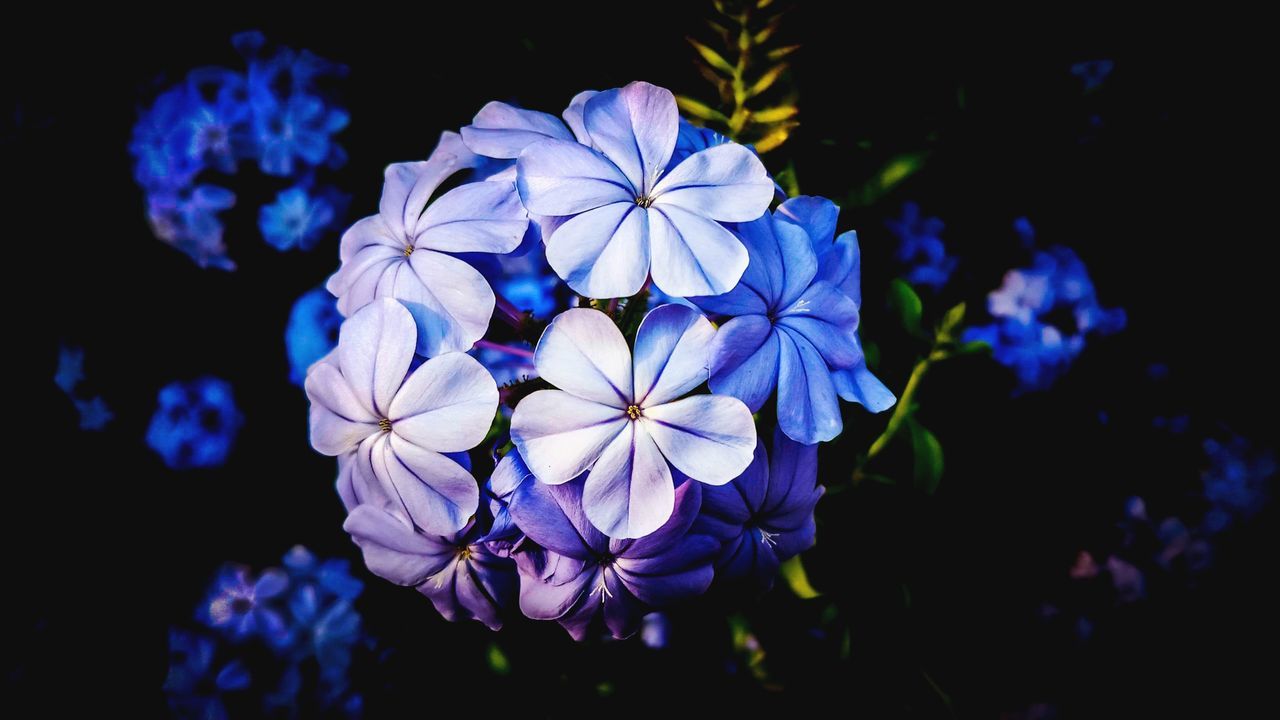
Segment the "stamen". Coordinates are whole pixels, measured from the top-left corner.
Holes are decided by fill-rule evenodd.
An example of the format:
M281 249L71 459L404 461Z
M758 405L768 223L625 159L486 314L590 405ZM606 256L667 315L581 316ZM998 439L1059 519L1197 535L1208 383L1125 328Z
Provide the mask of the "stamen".
M601 593L600 597L602 605L606 602L606 595L609 599L614 597L607 587L604 574L602 573L598 584L591 594Z
M778 533L771 533L762 529L759 529L761 537L762 544L766 544L772 547L776 547L777 544L776 537Z
M387 418L381 418L378 423L381 432L389 432L392 427L392 422Z
M642 409L638 406L633 404L627 407L626 412L629 419L634 421L640 418L642 414Z
M409 244L404 248L403 253L405 257L411 256L415 249L413 245Z
M642 196L637 196L635 201L638 206L642 208L649 208L654 201L652 197L645 195L640 195Z

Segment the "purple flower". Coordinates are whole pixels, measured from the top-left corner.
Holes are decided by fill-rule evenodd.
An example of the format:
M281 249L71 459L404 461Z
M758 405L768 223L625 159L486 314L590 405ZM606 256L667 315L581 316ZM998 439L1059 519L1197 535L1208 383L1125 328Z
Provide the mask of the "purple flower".
M502 626L502 609L510 607L516 591L515 563L511 559L497 555L486 546L484 528L479 518L474 518L458 532L442 536L421 532L404 513L386 510L371 504L362 504L352 510L343 527L362 549L366 564L371 572L397 584L415 587L428 598L446 620L476 619L495 631Z
M497 407L498 393L492 377L473 358L461 353L446 353L428 360L411 372L417 331L412 315L400 303L384 297L344 322L336 350L309 370L304 387L311 401L311 443L321 454L342 455L356 451L354 473L363 492L362 501L390 511L401 512L426 531L445 534L459 531L476 509L479 497L475 481L468 471L443 453L466 451L479 443L486 435Z
M529 223L509 181L476 182L456 187L426 207L435 190L456 171L475 164L475 156L462 145L459 135L446 132L428 161L388 165L379 214L358 221L343 236L340 249L341 267L326 287L339 298L338 309L348 317L378 297L393 297L405 303L419 326L417 353L430 356L449 350L466 351L485 334L494 306L494 295L484 277L472 266L448 253L466 252L507 253L517 248Z
M591 146L566 139L545 139L524 147L517 162L519 195L531 214L569 218L546 239L548 261L574 291L589 297L626 297L638 292L651 272L656 285L669 294L680 296L720 294L729 290L747 267L747 254L739 240L719 223L755 220L767 209L774 187L758 157L736 143L716 146L694 154L664 173L676 145L679 118L674 96L667 90L639 81L622 88L598 93L585 102L582 121Z
M856 382L842 383L847 399L866 402L870 409L879 411L892 404L892 396L866 371L862 350L856 334L859 319L858 302L841 289L841 285L858 294L858 259L856 236L845 234L838 246L832 244L835 205L817 198L796 198L785 203L776 213L736 227L752 260L738 285L725 295L692 298L702 309L727 316L712 346L710 384L712 392L740 398L753 412L760 409L776 388L778 424L791 439L808 444L834 439L843 428L833 370L856 370L864 385L878 385L882 393L859 393ZM826 231L812 212L804 212L805 225L796 221L798 206L812 201L825 202L833 210ZM821 266L815 244L824 251Z
M214 588L202 613L202 619L211 627L225 629L237 642L258 634L271 643L280 643L287 638L288 632L281 614L267 603L272 599L280 595L288 588L288 577L281 571L272 569L265 571L256 579L251 578L245 567L233 566L225 569L215 581Z
M517 523L545 552L521 552L516 556L520 575L520 609L532 619L557 620L577 641L584 638L598 618L616 638L634 635L647 612L703 593L714 578L711 562L720 546L713 537L689 533L700 506L701 484L683 479L674 491L674 510L660 528L640 540L610 539L596 529L583 512L585 504L585 483L582 478L557 485L533 482L522 484L510 508Z
M701 515L694 530L717 537L723 544L715 564L717 580L730 581L748 579L762 590L771 587L781 562L812 546L815 534L814 509L824 490L817 482L817 446L794 442L779 430L774 433L772 458L766 451L763 442L758 442L753 462L742 475L729 485L704 488Z
M218 668L214 661L217 645L211 638L172 627L169 632L169 667L163 688L171 710L181 716L215 719L228 717L221 696L224 692L234 692L247 688L250 683L250 675L243 662L235 659Z
M201 268L210 267L232 271L236 264L226 256L226 247L223 241L224 227L217 214L234 206L235 194L225 188L208 184L154 192L147 196L149 224L157 238L190 256Z
M524 534L516 524L510 513L510 505L520 487L534 477L517 451L511 450L499 461L484 488L493 522L485 541L499 555L507 556L519 548L525 538Z
M309 166L319 165L327 160L332 152L330 136L344 128L349 123L349 117L344 110L329 107L318 97L300 94L265 106L255 107L254 130L257 142L261 149L260 168L264 174L286 177L296 173L298 160Z
M511 438L530 469L542 483L562 484L589 470L584 486L584 512L597 529L614 538L640 538L659 528L670 517L675 500L671 466L701 482L723 485L749 465L755 443L755 426L749 410L739 401L728 396L696 395L679 399L706 381L709 346L716 333L710 322L694 309L669 304L651 311L643 320L636 336L634 356L621 332L607 315L592 309L570 309L556 317L541 338L535 351L535 364L541 377L559 389L537 391L522 400L512 413Z

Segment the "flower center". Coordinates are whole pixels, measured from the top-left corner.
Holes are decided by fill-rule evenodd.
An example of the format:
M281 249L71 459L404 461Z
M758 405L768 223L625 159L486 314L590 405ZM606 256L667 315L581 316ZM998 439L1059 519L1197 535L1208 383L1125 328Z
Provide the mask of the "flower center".
M637 405L632 404L627 407L626 412L627 415L630 420L638 420L642 415L642 409Z
M407 244L403 251L404 256L407 257L411 256L415 249L412 244Z
M241 597L233 600L231 604L233 613L238 615L242 615L247 613L253 609L253 602L246 598Z
M379 430L383 432L389 432L392 428L392 423L390 419L387 418L383 418L378 421Z
M641 195L636 197L635 201L638 206L644 208L649 208L652 204L654 200L652 197L645 195Z
M460 548L459 554L459 558L464 561L468 560L472 557L473 553L472 547L468 545Z
M777 543L776 537L778 533L771 533L761 528L757 528L760 534L762 543L770 546L771 547L776 547Z

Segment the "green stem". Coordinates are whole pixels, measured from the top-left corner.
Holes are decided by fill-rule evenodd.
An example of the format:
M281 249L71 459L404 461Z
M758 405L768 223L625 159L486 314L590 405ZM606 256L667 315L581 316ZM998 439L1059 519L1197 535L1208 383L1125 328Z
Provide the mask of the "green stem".
M924 377L934 363L947 357L946 352L935 349L916 363L885 429L871 445L863 461L864 465L883 451L906 423L912 411L916 394Z

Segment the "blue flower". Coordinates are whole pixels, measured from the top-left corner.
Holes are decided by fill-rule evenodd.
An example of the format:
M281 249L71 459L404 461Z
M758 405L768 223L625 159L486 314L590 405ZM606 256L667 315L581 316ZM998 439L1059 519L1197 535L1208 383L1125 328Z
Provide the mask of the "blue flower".
M1114 69L1114 61L1107 59L1079 62L1072 65L1070 69L1071 73L1082 81L1085 92L1092 91L1102 84Z
M704 488L701 514L694 531L714 536L722 542L721 550L715 564L717 581L747 580L761 590L770 588L781 563L813 545L815 532L814 509L824 490L817 482L817 446L798 444L778 431L774 433L772 457L765 449L763 441L758 442L753 462L741 476L728 485Z
M87 400L74 399L74 404L80 415L80 428L84 430L95 431L101 430L113 419L114 415L100 396L95 396Z
M331 199L321 195L310 195L305 187L297 186L279 192L274 203L260 208L259 227L266 242L282 252L296 247L302 250L309 250L316 244L335 218L337 209Z
M966 341L982 340L992 346L994 360L1014 369L1018 379L1020 392L1046 388L1060 377L1083 350L1088 334L1107 335L1123 329L1127 318L1123 310L1103 308L1097 298L1096 290L1082 261L1068 248L1057 246L1036 253L1031 267L1006 272L1002 286L988 295L988 310L996 322L988 325L970 327L962 338Z
M1224 441L1209 439L1202 445L1210 466L1202 473L1204 496L1211 506L1204 519L1205 531L1211 534L1221 532L1234 522L1251 518L1259 512L1270 496L1270 483L1277 470L1276 458L1270 450L1259 450L1245 439L1237 436Z
M193 70L187 77L188 90L192 100L187 117L180 133L185 153L191 160L197 160L222 172L229 174L235 172L237 160L254 152L248 130L251 114L245 77L241 74L224 68L211 67Z
M297 385L302 385L308 368L331 351L337 344L342 317L336 307L336 300L323 286L307 291L298 298L291 309L285 331L285 345L290 367L290 381Z
M767 209L774 187L758 158L747 149L734 143L715 146L694 154L667 171L679 135L679 116L674 97L668 90L639 81L622 88L599 93L585 101L582 118L591 146L573 140L550 138L523 147L517 162L517 188L527 209L537 215L569 218L545 238L548 260L559 276L580 295L597 298L631 296L641 289L651 271L654 283L669 294L682 296L720 294L732 288L745 270L748 256L740 241L719 223L752 221Z
M712 562L720 546L714 538L690 531L699 510L702 484L680 477L674 490L673 511L658 530L640 539L611 539L600 532L584 513L585 485L583 478L556 485L539 482L523 482L510 508L517 523L544 551L517 553L521 611L531 619L556 620L577 640L583 640L594 626L601 623L617 638L629 637L640 628L643 617L652 610L702 594L713 580Z
M350 122L346 111L326 106L320 98L307 95L297 95L254 109L254 137L261 149L260 166L264 174L287 177L294 174L299 160L309 166L317 166L326 161L333 150L330 136L344 128Z
M838 393L877 412L892 404L894 398L867 370L857 334L859 318L858 257L856 236L848 232L832 244L837 207L822 198L796 198L785 203L777 212L736 228L749 253L750 263L740 283L726 295L691 298L700 307L728 318L721 326L712 347L710 381L711 392L740 398L753 412L759 409L777 388L778 424L790 438L806 444L831 440L843 430ZM849 370L853 373L838 385L832 371Z
M227 713L221 697L223 693L243 690L249 686L251 680L248 670L240 660L232 660L220 668L215 665L214 660L217 646L213 640L207 637L172 627L169 633L169 668L163 688L171 709L184 717L193 717L211 720L227 718Z
M519 488L526 482L533 480L534 476L516 450L511 450L498 462L484 488L483 494L488 500L489 511L494 520L485 541L496 554L507 556L519 549L525 538L523 531L517 526L510 512L510 505L514 499Z
M509 276L497 283L497 291L518 308L530 312L536 317L546 317L553 313L557 305L554 292L559 280L553 275L547 276L534 273L522 273Z
M922 216L918 204L911 202L903 204L902 218L886 221L886 225L899 239L897 259L909 267L904 279L913 285L928 287L938 291L947 283L957 264L957 260L946 255L945 246L940 236L945 226L938 218Z
M73 394L78 384L84 380L83 366L84 352L83 348L63 346L59 348L58 364L54 379L55 384L65 393L69 396Z
M224 227L217 214L235 205L235 195L230 190L212 185L201 185L174 191L155 192L147 196L149 224L157 238L185 253L200 266L228 270L234 269L236 264L227 257L223 237Z
M671 515L674 499L672 466L691 478L713 484L727 483L750 464L756 430L750 413L740 400L722 395L688 394L706 381L710 346L716 332L710 322L694 309L671 304L651 311L640 324L633 351L609 316L594 309L574 308L558 315L544 332L534 353L539 376L557 389L536 391L518 402L511 419L511 438L529 468L542 483L562 484L589 470L584 486L584 512L597 529L614 538L641 538L663 525Z
M236 407L229 382L216 378L205 377L189 382L173 382L160 390L157 409L148 428L146 439L149 446L159 454L167 465L174 469L213 467L223 463L230 451L243 419Z
M272 606L271 601L282 594L289 586L288 576L279 570L269 569L256 578L251 578L247 569L239 566L229 566L220 573L206 603L201 609L199 618L209 626L223 630L237 642L258 635L271 644L281 644L288 638L288 629L278 609Z

